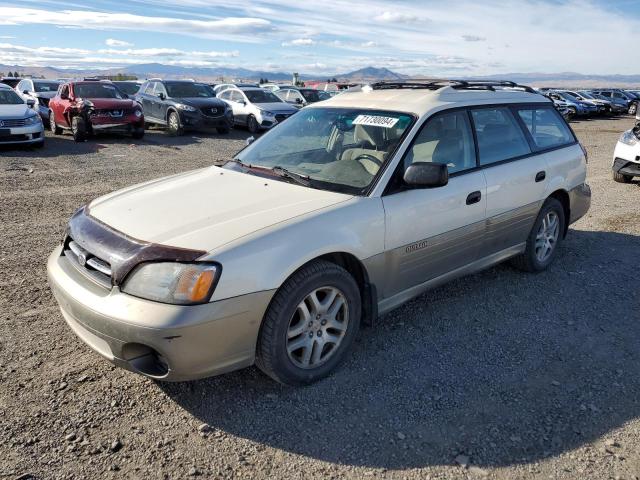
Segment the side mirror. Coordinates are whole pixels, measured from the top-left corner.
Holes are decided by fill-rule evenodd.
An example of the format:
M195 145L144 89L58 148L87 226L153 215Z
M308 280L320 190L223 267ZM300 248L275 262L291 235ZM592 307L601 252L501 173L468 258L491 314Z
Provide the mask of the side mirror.
M295 101L297 104L301 104L303 103L302 100L303 99L297 98L296 97Z
M161 92L157 95L160 100L164 101L166 98L165 94Z
M68 93L62 93L60 96L61 99L64 100L69 100L69 96Z
M35 105L35 100L31 99L28 99L26 102L27 105L31 108L33 108Z
M406 170L403 177L404 182L409 186L415 188L435 188L444 186L448 184L448 168L446 164L427 162L420 162L410 165Z
M25 89L22 93L26 95L30 94L29 93L29 90Z
M246 146L248 146L255 141L255 137L251 136L252 137L248 137L245 141Z

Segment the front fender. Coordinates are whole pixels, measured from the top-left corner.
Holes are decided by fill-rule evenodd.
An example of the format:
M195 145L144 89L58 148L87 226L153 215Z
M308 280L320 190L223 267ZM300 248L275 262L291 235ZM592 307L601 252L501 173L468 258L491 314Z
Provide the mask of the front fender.
M381 198L357 197L349 201L274 225L254 233L211 251L201 260L214 260L222 265L222 275L211 300L214 301L254 292L270 290L279 288L291 274L305 264L323 255L338 252L348 253L361 260L377 255L384 250L384 213Z

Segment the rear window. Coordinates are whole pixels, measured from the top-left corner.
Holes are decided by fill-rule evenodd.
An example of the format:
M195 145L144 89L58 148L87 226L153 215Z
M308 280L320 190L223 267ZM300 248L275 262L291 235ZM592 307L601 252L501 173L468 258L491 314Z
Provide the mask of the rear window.
M534 141L535 145L540 149L551 148L570 144L574 143L575 140L565 121L558 115L555 109L547 108L538 108L534 109L522 109L518 110L518 114L525 124Z

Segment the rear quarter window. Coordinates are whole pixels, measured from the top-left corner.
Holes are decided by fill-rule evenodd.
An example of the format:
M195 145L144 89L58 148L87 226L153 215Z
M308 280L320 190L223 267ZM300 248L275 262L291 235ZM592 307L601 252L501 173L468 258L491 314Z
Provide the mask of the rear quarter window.
M565 122L554 109L547 107L541 108L527 108L518 110L518 115L522 120L530 134L536 147L541 150L545 149L558 147L571 144L575 142L573 135Z

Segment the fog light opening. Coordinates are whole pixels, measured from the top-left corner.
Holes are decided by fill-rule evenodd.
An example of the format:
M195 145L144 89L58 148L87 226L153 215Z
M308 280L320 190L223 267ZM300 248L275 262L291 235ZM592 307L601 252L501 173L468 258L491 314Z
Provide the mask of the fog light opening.
M122 350L124 358L135 371L154 378L163 378L168 374L169 370L168 363L161 354L151 347L141 344L130 343L125 345Z

